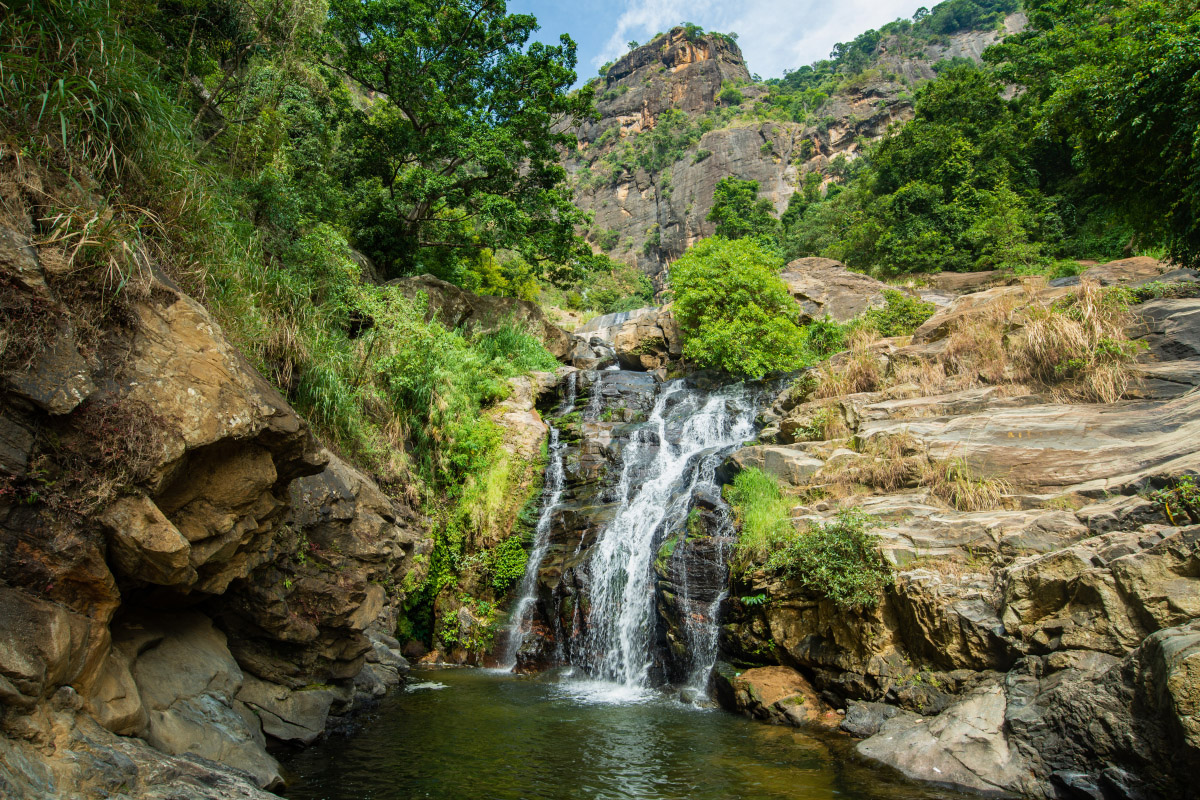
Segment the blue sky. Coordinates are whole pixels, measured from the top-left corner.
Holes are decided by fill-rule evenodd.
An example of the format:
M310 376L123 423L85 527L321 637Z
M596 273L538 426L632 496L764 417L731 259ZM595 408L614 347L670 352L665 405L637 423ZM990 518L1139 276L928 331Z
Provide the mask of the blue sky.
M934 6L936 0L754 0L569 0L509 0L509 13L534 13L542 27L539 37L553 42L561 32L569 33L579 46L579 73L582 79L594 75L600 65L626 52L629 39L644 42L656 33L686 20L710 30L739 33L739 43L751 71L765 78L780 77L785 69L792 69L827 57L833 45L902 16L910 16L920 5Z

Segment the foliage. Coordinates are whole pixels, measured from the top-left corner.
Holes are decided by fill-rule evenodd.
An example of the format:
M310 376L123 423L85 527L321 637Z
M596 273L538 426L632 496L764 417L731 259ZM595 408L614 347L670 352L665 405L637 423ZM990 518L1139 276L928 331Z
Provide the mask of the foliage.
M1189 264L1200 263L1200 154L1195 137L1200 121L1200 9L1194 1L1166 2L1155 0L1031 0L1025 4L1030 16L1029 28L986 54L1001 78L1027 88L1017 102L1029 117L1036 147L1053 155L1059 171L1078 170L1080 181L1109 199L1111 205L1145 236L1162 236L1176 259Z
M1011 487L1003 479L978 477L965 459L953 458L931 465L925 480L932 493L957 510L968 512L990 510L1002 507Z
M751 467L738 473L727 491L727 498L734 510L739 529L737 550L739 557L746 563L763 559L783 545L794 533L791 521L792 502L784 495L777 480L771 475L756 467Z
M561 186L566 178L555 147L568 145L570 134L553 130L560 117L580 119L591 113L591 90L568 92L575 79L575 44L565 35L557 47L529 39L538 26L533 16L505 13L505 4L470 0L448 3L425 0L332 0L326 31L337 68L382 99L351 113L347 175L354 181L355 240L390 274L445 270L446 251L503 247L518 250L533 264L549 255L564 263L579 250L573 227L584 219Z
M684 356L704 366L716 367L737 374L759 377L768 372L794 369L802 366L806 358L802 333L795 320L799 310L778 274L779 260L749 238L735 241L714 237L700 242L672 265L669 278L675 294L675 314L684 342Z
M524 577L528 557L521 536L511 536L503 541L492 553L490 568L492 577L491 582L492 586L497 592L502 594L507 592Z
M883 338L910 335L936 312L936 307L934 303L924 301L905 293L892 289L884 289L885 304L884 308L871 308L862 315L860 324L873 329Z
M1195 476L1183 475L1172 480L1163 488L1148 493L1146 497L1165 513L1172 525L1185 524L1200 524L1200 486L1197 486Z
M729 176L718 181L714 190L713 206L707 217L708 221L716 222L715 235L734 240L754 236L766 242L773 242L778 230L778 223L774 215L774 207L769 199L758 199L759 182Z
M831 600L841 609L873 607L880 601L883 590L894 582L891 567L878 548L878 538L868 531L874 524L872 518L858 509L840 511L833 521L813 524L807 532L793 535L767 558L766 567L776 569L796 580L807 590Z

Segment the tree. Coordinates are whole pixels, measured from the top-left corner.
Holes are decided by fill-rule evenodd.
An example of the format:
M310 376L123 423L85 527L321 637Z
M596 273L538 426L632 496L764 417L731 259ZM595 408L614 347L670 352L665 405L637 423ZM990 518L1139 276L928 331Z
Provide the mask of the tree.
M1026 31L987 53L1002 78L1027 88L1018 100L1027 107L1036 125L1038 147L1060 153L1066 170L1079 168L1093 192L1113 199L1144 240L1166 239L1174 258L1189 264L1200 264L1200 53L1200 4L1195 0L1114 2L1110 0L1032 0L1028 5L1032 23Z
M716 235L733 240L749 237L758 237L771 242L778 233L778 223L774 215L774 207L770 200L757 197L759 185L757 181L740 179L730 176L720 180L714 189L714 205L707 217L708 221L717 222Z
M576 45L564 34L556 47L528 40L538 25L531 15L507 14L504 0L332 0L327 30L329 62L374 95L374 101L357 113L346 140L351 144L348 171L355 184L355 241L391 275L430 269L443 272L457 250L516 249L529 261L569 263L582 246L573 229L584 220L572 203L557 149L571 143L564 123L592 114L592 89L568 92L575 81Z
M772 371L795 369L803 365L805 356L803 331L795 324L799 309L778 274L780 260L753 240L730 241L719 236L699 242L671 266L669 278L675 297L674 311L684 342L684 355L700 364L755 378Z

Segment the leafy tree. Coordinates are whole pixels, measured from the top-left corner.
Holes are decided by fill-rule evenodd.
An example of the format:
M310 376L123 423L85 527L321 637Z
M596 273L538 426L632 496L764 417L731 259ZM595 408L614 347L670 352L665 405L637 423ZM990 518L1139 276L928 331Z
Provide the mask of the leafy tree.
M756 378L773 371L794 369L803 365L805 358L803 331L795 324L799 308L778 275L780 260L751 239L732 241L718 236L699 242L670 267L670 282L675 294L675 313L684 341L684 355L702 365Z
M584 220L571 201L556 147L569 145L571 138L558 123L590 114L592 91L568 92L575 81L575 45L565 34L556 47L528 40L538 26L533 16L506 13L505 3L495 0L332 0L327 28L330 62L378 98L357 115L346 141L351 144L348 171L356 183L355 236L362 248L392 275L431 267L444 272L448 251L506 248L518 250L532 263L552 259L565 264L580 246L573 228Z
M1032 146L1047 154L1047 164L1059 175L1071 175L1077 168L1092 193L1106 197L1142 234L1143 240L1163 236L1175 258L1190 264L1200 263L1200 147L1196 136L1200 126L1200 4L1194 0L1128 0L1029 0L1030 28L986 53L1002 78L1027 87L1019 101L1026 109L1037 137Z
M774 207L770 200L757 198L759 186L757 181L740 179L731 176L719 180L714 191L714 204L706 219L717 223L716 235L732 240L748 237L757 237L767 241L773 241L778 231L779 225L774 215Z

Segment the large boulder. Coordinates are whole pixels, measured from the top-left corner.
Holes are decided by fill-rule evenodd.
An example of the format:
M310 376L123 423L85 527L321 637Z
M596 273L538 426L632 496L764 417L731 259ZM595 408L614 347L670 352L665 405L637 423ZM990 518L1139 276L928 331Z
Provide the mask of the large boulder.
M589 321L575 330L578 336L599 340L613 349L617 361L621 368L629 370L653 371L682 357L682 339L672 313L668 308L646 308L600 316Z
M781 276L793 297L802 306L801 322L807 322L827 316L839 322L846 322L872 308L883 306L886 302L883 292L888 286L866 275L851 271L838 261L826 258L808 257L789 262Z
M142 615L125 620L114 635L116 646L128 656L133 655L132 675L149 719L145 730L138 732L153 746L170 755L191 753L250 773L258 786L268 787L282 784L277 762L263 750L259 731L249 725L253 715L242 715L235 706L235 699L244 682L243 674L226 645L226 637L202 614L187 612L168 615Z
M821 700L807 680L797 670L782 666L762 667L741 671L734 670L727 665L723 665L716 672L717 696L724 708L776 724L801 725L836 726L839 720Z
M1157 278L1170 269L1170 265L1153 258L1145 256L1137 256L1090 267L1082 273L1082 278L1098 281L1102 286L1115 285L1125 285L1146 282Z

